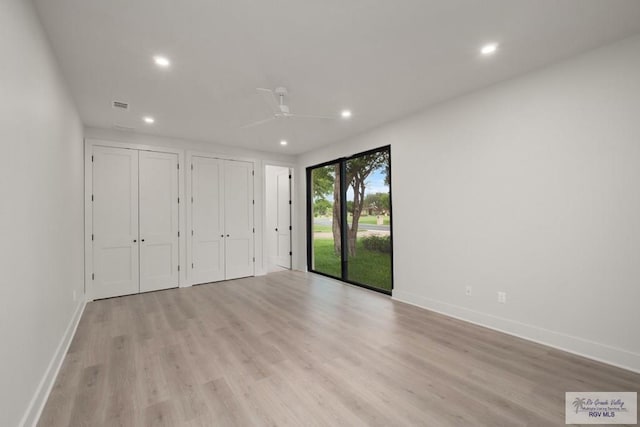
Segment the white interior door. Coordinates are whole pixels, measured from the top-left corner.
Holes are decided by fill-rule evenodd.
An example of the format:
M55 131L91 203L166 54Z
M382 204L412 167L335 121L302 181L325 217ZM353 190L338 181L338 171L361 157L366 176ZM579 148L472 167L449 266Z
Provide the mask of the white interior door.
M179 229L178 200L178 158L177 154L146 151L139 151L139 225L140 269L140 292L144 292L177 287L179 283L179 243L178 233Z
M223 205L224 201L223 172L223 160L193 156L192 161L192 207L191 211L192 223L191 253L192 257L192 275L194 284L225 280L224 216Z
M291 269L291 206L290 169L282 169L276 174L277 190L277 251L276 264L287 269Z
M93 219L93 268L92 297L96 299L136 293L139 291L138 234L138 151L118 148L93 147L93 197L92 207Z
M224 161L224 195L225 237L225 279L231 279L250 276L254 274L254 247L253 188L253 163L237 161Z

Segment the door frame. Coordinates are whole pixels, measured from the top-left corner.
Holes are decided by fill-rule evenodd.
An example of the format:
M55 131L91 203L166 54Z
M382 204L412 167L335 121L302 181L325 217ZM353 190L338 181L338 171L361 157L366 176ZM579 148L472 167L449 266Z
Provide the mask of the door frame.
M129 149L177 154L178 158L178 196L180 200L178 212L178 220L180 236L185 236L185 222L181 220L186 215L184 199L185 201L185 157L184 150L145 144L126 143L96 138L84 138L84 168L85 186L84 191L85 223L84 244L85 267L84 278L86 303L94 300L92 285L93 279L93 247L92 243L93 219L92 193L93 185L93 178L92 155L94 146ZM180 267L178 287L187 287L186 272L186 260L185 253L187 240L181 237L179 241L179 253Z
M276 188L267 188L267 168L279 168L287 171L288 181L288 192L287 196L288 204L288 230L289 250L287 255L288 263L287 267L277 264L281 267L289 270L293 270L292 253L293 241L292 236L293 226L292 197L293 191L292 184L293 176L292 167L269 164L264 165L265 180L264 187L265 201L264 224L265 235L264 254L264 263L267 270L272 266L271 251L274 247L269 247L270 240L267 236L274 231L273 223L266 224L269 217L267 210L269 206L268 196L272 195L274 190L276 191L276 198L275 202L276 206L276 233L281 232L277 227L279 208L278 174L274 175L275 179L274 184ZM279 243L279 236L276 234L274 243L277 250Z
M280 254L280 215L285 214L287 221L285 221L285 231L286 238L288 239L288 252L285 256L288 261L282 264L288 264L287 268L291 271L292 265L292 219L292 203L291 199L292 191L292 173L290 168L286 168L286 187L287 189L285 202L287 200L285 212L280 212L280 186L279 182L280 174L276 174L276 190L277 194L276 201L276 222L277 228L276 233L276 246L278 249L278 254ZM279 262L277 265L282 266Z
M186 193L185 202L192 194L192 176L191 165L193 157L200 157L223 160L248 162L252 164L254 173L253 178L253 200L255 201L253 209L253 218L255 230L253 242L253 251L255 259L253 275L256 276L262 273L258 268L258 260L262 260L262 251L258 252L258 248L262 249L262 222L256 220L256 212L262 212L262 196L257 198L256 191L259 185L263 185L263 174L258 172L262 169L257 168L260 162L253 158L245 158L241 156L235 156L223 155L210 152L187 150L185 157L185 181ZM197 284L194 279L191 269L186 267L191 265L193 261L192 246L192 238L190 230L185 232L186 239L184 239L185 251L185 268L181 270L181 274L185 274L185 286L191 286ZM182 221L187 231L192 229L192 208L191 203L185 203L185 221Z
M291 175L290 187L291 207L291 245L291 270L296 270L300 254L296 250L297 220L297 211L296 184L297 168L295 163L278 161L266 160L262 162L262 176L264 177L266 173L266 166L276 166L289 168ZM266 231L266 203L263 203L262 216L262 229ZM262 256L262 266L263 271L267 272L268 266L268 261L266 256ZM266 197L267 191L265 178L263 179L262 186L262 197ZM267 251L266 244L266 239L263 239L263 244L262 251L264 255ZM306 252L305 252L302 259L306 259Z

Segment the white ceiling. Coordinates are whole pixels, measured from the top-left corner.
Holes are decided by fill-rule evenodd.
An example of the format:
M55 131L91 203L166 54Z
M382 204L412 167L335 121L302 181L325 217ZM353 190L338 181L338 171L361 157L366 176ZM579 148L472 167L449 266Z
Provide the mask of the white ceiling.
M137 132L221 143L262 150L297 154L344 139L438 102L523 73L558 60L640 32L640 0L220 0L34 0L86 126L111 127L115 124L135 128ZM243 130L241 125L268 117L271 112L254 88L284 86L289 89L291 111L302 114L338 114L342 108L352 108L354 116L348 121L286 119ZM488 41L500 42L499 52L491 58L478 55L479 46ZM151 62L154 54L165 54L173 63L169 70L160 70ZM129 101L132 110L125 113L111 108L111 100ZM157 121L152 126L142 123L142 115L152 115ZM281 138L289 139L288 147L278 145Z

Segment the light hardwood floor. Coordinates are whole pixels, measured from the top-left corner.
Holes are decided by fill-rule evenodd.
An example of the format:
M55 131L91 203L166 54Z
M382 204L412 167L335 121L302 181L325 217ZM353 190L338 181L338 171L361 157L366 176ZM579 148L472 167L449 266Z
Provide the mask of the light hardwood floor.
M639 375L390 300L387 296L299 272L281 272L265 276L97 301L88 304L40 421L40 426L163 425L169 426L284 425L402 426L407 425L443 426L456 425L517 426L524 425L541 426L564 425L564 391L640 391Z

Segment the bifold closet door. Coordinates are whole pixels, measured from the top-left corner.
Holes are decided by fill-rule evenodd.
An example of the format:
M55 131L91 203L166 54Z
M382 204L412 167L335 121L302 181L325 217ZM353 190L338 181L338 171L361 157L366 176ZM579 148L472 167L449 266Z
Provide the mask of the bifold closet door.
M224 218L223 204L224 191L223 182L223 160L193 156L192 161L192 198L191 202L192 236L191 254L192 258L192 270L193 283L204 283L225 280Z
M179 243L178 233L179 229L178 218L178 158L177 154L146 151L140 151L139 156L139 230L140 270L140 292L144 292L177 287L179 283Z
M118 148L94 147L93 152L92 188L93 197L93 270L92 297L96 299L136 293L139 291L138 220L138 151Z
M254 254L253 181L253 163L237 161L224 161L224 216L225 238L225 279L231 279L250 276L254 274Z

